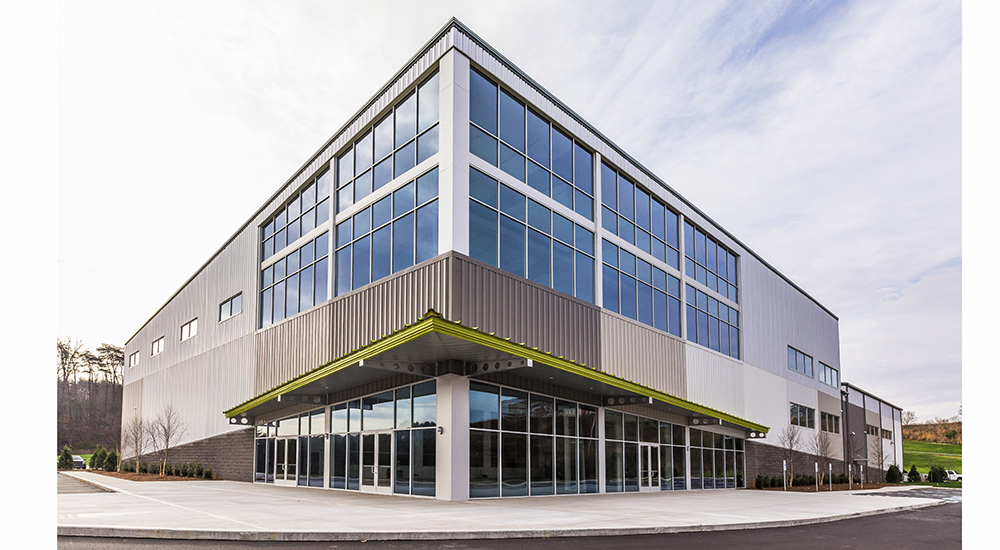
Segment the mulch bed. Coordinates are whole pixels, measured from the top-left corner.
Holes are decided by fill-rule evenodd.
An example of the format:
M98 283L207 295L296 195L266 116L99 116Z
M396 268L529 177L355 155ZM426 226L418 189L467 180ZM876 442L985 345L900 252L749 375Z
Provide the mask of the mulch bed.
M831 490L836 491L861 490L862 488L858 483L852 485L846 484L834 484ZM876 489L884 487L898 487L902 484L884 483L866 483L863 488L866 490L871 489ZM816 492L815 484L810 486L801 486L789 487L786 491L803 492ZM830 485L820 485L819 492L831 492ZM753 490L776 491L783 491L782 487L775 488L755 489Z
M161 476L157 474L129 472L110 472L94 470L85 470L89 472L131 481L207 481L203 478L172 476ZM211 480L216 480L221 479L216 476Z

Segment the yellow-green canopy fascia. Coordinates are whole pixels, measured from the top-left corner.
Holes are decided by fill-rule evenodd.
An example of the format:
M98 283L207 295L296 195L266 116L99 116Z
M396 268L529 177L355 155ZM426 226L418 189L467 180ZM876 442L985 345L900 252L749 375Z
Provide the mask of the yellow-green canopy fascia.
M755 431L769 432L767 427L636 383L533 348L444 319L436 312L430 311L418 321L364 347L323 365L224 412L227 418L236 416L285 394L392 349L405 343L434 332L450 336L512 355L525 358L585 378L643 396L702 415L708 416Z

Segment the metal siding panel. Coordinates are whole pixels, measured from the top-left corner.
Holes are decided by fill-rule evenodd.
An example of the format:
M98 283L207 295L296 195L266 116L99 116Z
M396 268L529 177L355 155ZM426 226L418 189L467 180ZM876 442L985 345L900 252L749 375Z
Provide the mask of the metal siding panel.
M258 332L255 338L256 371L254 385L255 396L415 322L430 309L441 312L446 310L450 255L442 255L433 259L334 299L316 308L292 317Z
M599 311L597 307L456 253L455 258L455 274L459 297L455 317L464 325L534 348L595 368L600 363L598 322Z
M600 370L687 400L688 393L685 362L685 346L684 342L645 325L605 310L601 310L600 321L600 349L601 355Z
M744 366L738 361L698 346L686 343L687 376L688 400L741 417L745 416L744 385Z
M817 377L820 361L840 371L840 366L838 321L753 257L743 256L741 263L741 335L743 360L757 367L828 394L838 395L838 389L820 383ZM814 376L810 378L787 368L787 349L789 345L813 357Z

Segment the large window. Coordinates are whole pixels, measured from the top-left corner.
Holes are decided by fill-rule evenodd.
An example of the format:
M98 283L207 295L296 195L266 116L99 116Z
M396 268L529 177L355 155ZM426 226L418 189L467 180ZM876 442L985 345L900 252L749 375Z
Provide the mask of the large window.
M838 388L840 384L838 370L831 367L819 361L819 380L823 383Z
M681 336L680 280L606 240L602 240L603 298L603 307L677 336Z
M685 222L685 271L686 275L733 302L738 303L737 284L737 260L735 255L720 244L714 239L688 222Z
M490 497L590 493L598 493L598 411L596 407L514 389L472 381L470 387L470 498Z
M605 409L604 417L605 439L605 491L609 493L639 491L647 487L657 487L661 490L682 490L686 488L686 473L687 455L685 447L685 427L617 411Z
M325 232L313 239L261 271L261 326L265 327L310 308L327 300L329 233Z
M602 226L608 231L674 268L679 270L678 216L649 192L629 180L613 168L602 162L601 169L602 209Z
M469 226L470 256L504 270L589 302L593 302L595 282L594 237L592 232L533 200L471 167L470 172L470 219Z
M744 466L745 462L744 452L744 440L692 428L690 432L691 474L692 489L745 488Z
M840 434L840 417L826 412L821 412L821 429L824 431L836 434Z
M437 73L420 83L415 91L403 98L345 151L337 158L337 212L343 211L438 152L439 148L439 77Z
M730 307L724 303L690 285L686 285L687 325L687 339L691 341L737 359L740 357L739 340L738 310Z
M324 170L297 193L284 205L273 214L261 229L262 257L263 261L278 253L317 227L320 227L330 219L330 207L329 198L332 175L329 170Z
M340 295L436 256L438 252L438 169L434 168L346 220L338 224L336 230L336 295Z
M809 377L813 377L813 358L796 349L789 346L787 355L788 357L788 368L805 375Z
M794 403L789 403L790 417L790 423L799 427L814 429L815 427L815 409Z
M470 70L470 151L476 156L493 165L563 205L592 220L594 215L593 155L579 143L474 69Z
M330 488L358 490L362 484L375 484L366 465L373 464L375 459L368 455L375 450L365 445L376 440L363 433L376 431L391 432L392 441L387 449L379 448L379 453L390 453L389 460L379 460L379 464L391 463L391 483L394 493L427 496L435 496L436 478L436 382L432 380L409 386L402 387L331 406L330 449Z

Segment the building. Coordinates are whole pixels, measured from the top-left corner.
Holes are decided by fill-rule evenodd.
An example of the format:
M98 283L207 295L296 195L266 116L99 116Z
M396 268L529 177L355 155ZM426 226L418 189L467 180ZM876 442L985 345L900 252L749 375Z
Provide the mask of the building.
M865 481L881 480L879 472L887 469L892 464L904 470L902 437L901 408L891 404L845 381L842 385L843 437L842 448L847 450L848 462L853 465L853 471L860 473L863 466Z
M743 487L756 473L780 473L781 452L775 435L793 424L806 440L818 435L834 440L828 462L843 470L838 318L457 21L453 19L265 203L127 342L123 421L154 418L169 404L180 411L189 428L173 457L204 462L227 479L454 499L512 496Z

